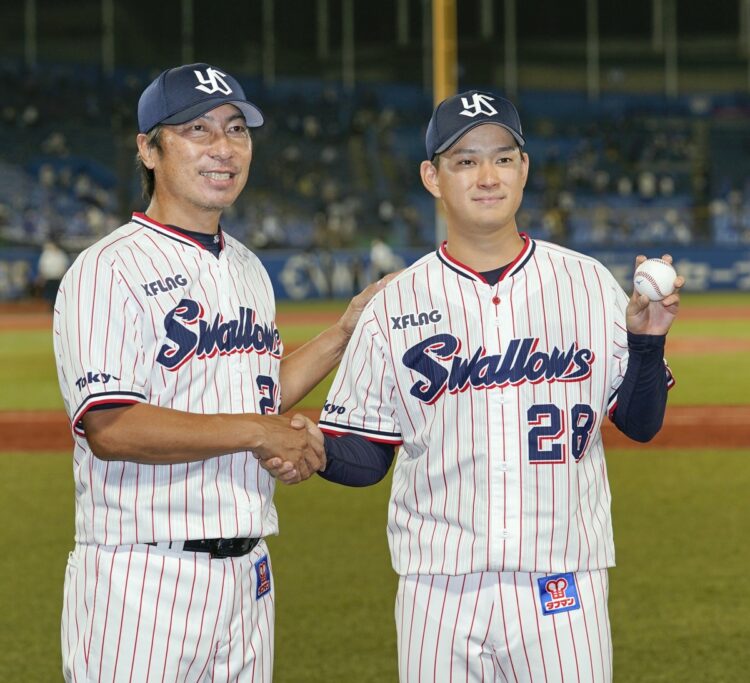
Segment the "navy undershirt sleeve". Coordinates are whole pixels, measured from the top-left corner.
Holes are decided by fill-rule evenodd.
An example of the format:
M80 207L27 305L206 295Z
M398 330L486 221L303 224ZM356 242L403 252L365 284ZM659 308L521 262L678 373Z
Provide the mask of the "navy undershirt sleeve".
M359 435L349 434L338 437L325 436L324 444L327 462L324 471L318 472L320 476L332 482L355 487L362 487L372 485L382 480L390 467L394 457L395 449L393 445L373 442Z
M664 362L664 349L666 336L646 335L636 335L628 332L629 359L627 368L617 394L617 402L612 419L617 428L630 438L640 442L649 441L657 434L662 425L666 407L668 384L667 372Z

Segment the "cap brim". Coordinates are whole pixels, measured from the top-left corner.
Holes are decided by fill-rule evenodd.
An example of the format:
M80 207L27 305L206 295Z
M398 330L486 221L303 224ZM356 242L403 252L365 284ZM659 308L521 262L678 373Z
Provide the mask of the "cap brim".
M264 119L262 114L259 109L250 103L245 101L231 100L224 100L210 99L193 105L161 121L160 123L170 125L185 123L197 118L209 111L225 104L231 104L235 106L242 112L248 127L261 127L264 123Z
M444 142L440 147L435 150L433 156L441 153L447 150L451 147L464 135L470 130L480 125L490 124L502 127L512 134L512 135L522 148L525 144L525 139L508 126L497 121L485 120L482 120L469 123Z

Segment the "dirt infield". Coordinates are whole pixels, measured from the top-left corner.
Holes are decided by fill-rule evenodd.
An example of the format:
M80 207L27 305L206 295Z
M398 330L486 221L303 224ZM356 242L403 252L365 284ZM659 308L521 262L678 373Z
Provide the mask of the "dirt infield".
M614 428L609 422L605 422L604 431L605 444L611 448L673 448L677 449L696 448L750 448L750 406L680 406L668 408L664 427L654 440L648 444L639 444L632 442ZM72 447L72 438L67 418L63 412L49 411L29 411L25 412L0 412L0 452L69 451ZM316 421L320 415L318 410L303 410L303 412Z

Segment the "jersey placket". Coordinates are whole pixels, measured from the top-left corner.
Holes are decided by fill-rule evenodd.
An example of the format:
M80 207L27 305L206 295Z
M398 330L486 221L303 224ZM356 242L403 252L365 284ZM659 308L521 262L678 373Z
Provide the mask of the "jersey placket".
M513 491L518 491L519 463L508 455L515 452L513 445L519 438L513 387L492 387L486 394L489 415L488 426L490 480L488 505L489 509L488 543L489 549L489 567L501 567L505 558L517 556L520 533L516 506L513 500ZM513 336L512 316L510 301L510 281L501 280L487 292L485 326L486 353L493 356L502 356Z

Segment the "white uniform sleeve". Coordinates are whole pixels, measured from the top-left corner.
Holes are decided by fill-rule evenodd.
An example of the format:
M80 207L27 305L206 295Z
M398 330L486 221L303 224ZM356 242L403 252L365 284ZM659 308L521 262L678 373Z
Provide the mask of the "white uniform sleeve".
M390 365L384 347L385 341L383 332L372 307L368 307L363 314L350 340L321 414L319 425L322 431L331 435L358 434L372 441L397 445L403 443L393 399L395 390L393 369Z
M93 251L84 253L66 274L59 290L54 313L54 345L59 381L65 405L74 433L83 436L82 416L91 408L105 404L130 404L148 401L148 376L144 366L143 346L140 339L140 306L127 289L125 283L115 265L100 252Z

